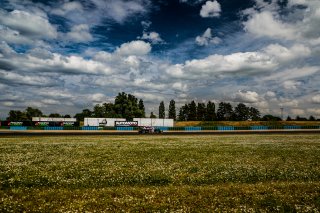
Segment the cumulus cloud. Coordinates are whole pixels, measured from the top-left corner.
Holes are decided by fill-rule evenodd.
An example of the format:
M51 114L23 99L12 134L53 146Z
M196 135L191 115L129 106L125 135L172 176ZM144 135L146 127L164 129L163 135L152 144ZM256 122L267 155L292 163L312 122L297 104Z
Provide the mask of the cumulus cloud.
M307 1L301 0L297 0L289 1L286 9L291 12L287 16L280 14L279 11L281 11L280 7L276 1L264 2L265 1L256 0L256 7L244 11L243 13L249 17L243 24L246 31L257 37L266 37L274 39L279 39L291 41L304 41L311 44L319 44L320 29L317 27L320 20L320 2L316 0L311 0ZM294 7L298 5L302 5L305 7Z
M142 14L146 12L147 12L148 2L146 1L137 1L131 0L127 1L123 0L112 0L108 1L102 0L91 0L92 2L96 7L98 11L98 13L102 13L106 15L105 16L110 18L120 23L122 23L129 17L136 14Z
M89 29L90 30L88 25L84 24L80 24L72 27L70 32L68 33L67 34L67 39L73 42L87 42L93 40L92 34L91 36Z
M290 110L292 114L299 116L304 116L305 114L305 110L296 108Z
M320 116L320 109L318 108L310 108L306 110L313 115Z
M258 93L251 91L238 91L235 95L234 101L235 100L236 102L251 103L255 103L260 101Z
M276 19L272 13L268 11L264 11L264 12L254 14L248 21L244 23L245 30L248 32L253 34L257 36L264 36L276 38L293 39L297 37L297 33L294 27L292 26L284 23L280 20Z
M211 32L211 28L209 28L202 34L204 35L198 36L197 36L195 40L198 45L201 46L208 46L210 44L219 44L221 41L221 39L217 37L213 37Z
M319 104L320 104L320 94L318 95L316 95L311 98L312 103Z
M118 54L123 55L135 55L140 56L148 54L151 50L151 46L149 43L142 41L130 41L132 42L125 43L120 46L116 51Z
M202 7L200 12L200 16L204 18L215 17L219 17L221 12L221 6L218 1L214 0L215 1L207 1Z
M267 55L263 53L255 52L247 52L243 53L235 53L228 55L211 55L203 59L196 59L187 61L183 64L179 64L168 67L166 72L170 75L174 77L185 78L189 79L198 78L206 78L215 74L220 74L243 73L257 73L275 68L278 64L274 61Z
M283 83L283 87L288 90L294 90L298 89L298 87L302 85L302 83L297 81L287 80L289 81L284 81Z
M0 10L0 24L1 24L9 28L14 31L15 31L24 36L33 38L52 39L56 38L57 37L57 33L56 28L52 25L50 23L47 18L47 17L40 16L36 14L32 14L25 11L15 10L11 12Z
M141 37L137 37L140 39L149 41L153 44L159 44L164 42L162 38L160 37L159 33L155 32L144 32L142 36Z
M74 1L72 2L66 2L59 7L55 8L52 9L51 12L53 14L61 16L65 16L66 14L71 13L77 11L83 11L83 7L81 3L79 2Z
M281 62L291 61L295 59L299 58L299 59L307 57L312 54L310 48L301 44L294 44L292 47L288 48L278 44L272 44L264 48L264 52Z

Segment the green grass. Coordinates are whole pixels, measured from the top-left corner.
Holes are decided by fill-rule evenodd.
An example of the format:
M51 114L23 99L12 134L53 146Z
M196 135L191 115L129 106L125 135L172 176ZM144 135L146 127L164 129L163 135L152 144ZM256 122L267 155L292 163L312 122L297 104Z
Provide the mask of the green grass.
M320 210L320 135L279 135L203 136L141 136L134 136L25 137L14 137L0 138L0 212L77 212L92 211L117 212L121 211L130 212L207 212L217 211L252 212L259 211L276 212L315 212Z

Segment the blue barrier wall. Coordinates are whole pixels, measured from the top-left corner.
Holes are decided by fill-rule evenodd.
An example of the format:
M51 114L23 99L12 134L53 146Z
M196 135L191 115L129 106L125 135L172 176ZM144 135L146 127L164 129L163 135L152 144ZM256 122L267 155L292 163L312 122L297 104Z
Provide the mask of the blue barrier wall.
M223 131L233 131L234 130L234 126L218 126L218 130Z
M85 130L97 130L100 128L96 126L84 126L80 129Z
M133 131L134 129L134 127L117 127L115 128L119 131Z
M284 129L301 129L301 126L284 126Z
M200 127L185 127L184 130L187 131L200 131L203 129Z
M57 126L59 127L44 127L44 130L63 130L65 129L61 126Z
M27 130L27 127L25 126L10 126L10 130Z
M154 127L161 130L162 131L168 131L168 127Z
M268 126L251 126L250 129L253 130L268 130Z

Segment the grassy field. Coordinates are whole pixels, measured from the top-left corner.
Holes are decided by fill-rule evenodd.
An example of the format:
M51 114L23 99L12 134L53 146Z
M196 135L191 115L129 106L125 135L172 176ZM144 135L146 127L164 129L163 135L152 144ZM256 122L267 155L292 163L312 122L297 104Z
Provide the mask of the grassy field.
M0 212L121 212L212 212L216 211L239 212L320 212L320 135L263 135L219 136L140 136L25 137L14 137L0 138Z

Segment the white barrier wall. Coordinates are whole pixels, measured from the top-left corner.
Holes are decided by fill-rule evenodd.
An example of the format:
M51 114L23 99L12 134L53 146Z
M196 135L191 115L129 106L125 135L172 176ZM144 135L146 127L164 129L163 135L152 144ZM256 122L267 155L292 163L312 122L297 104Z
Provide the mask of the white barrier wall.
M151 118L135 118L132 120L137 121L138 121L138 125L141 126L148 126L169 127L173 127L174 125L174 120L172 119L167 119Z
M60 118L44 117L32 117L32 121L36 121L37 123L37 121L50 122L76 122L76 118Z
M126 121L126 119L122 118L84 118L84 126L102 126L111 127L115 126L115 121Z

